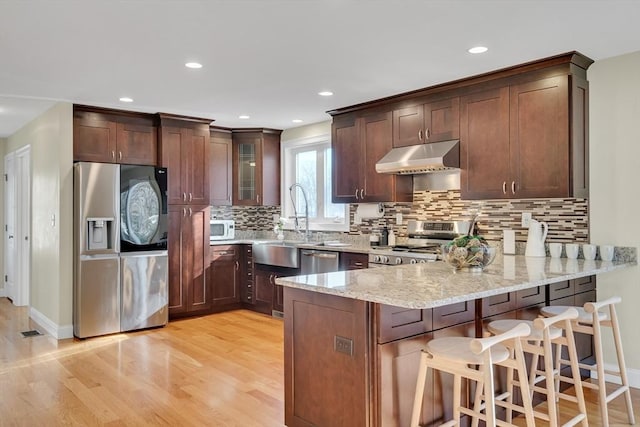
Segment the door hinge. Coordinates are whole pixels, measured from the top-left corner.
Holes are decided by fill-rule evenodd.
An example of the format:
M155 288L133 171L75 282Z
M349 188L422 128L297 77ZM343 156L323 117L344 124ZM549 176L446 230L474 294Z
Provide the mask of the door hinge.
M5 278L5 282L8 282L8 275L5 275L4 278Z
M8 182L8 174L4 174L5 182Z

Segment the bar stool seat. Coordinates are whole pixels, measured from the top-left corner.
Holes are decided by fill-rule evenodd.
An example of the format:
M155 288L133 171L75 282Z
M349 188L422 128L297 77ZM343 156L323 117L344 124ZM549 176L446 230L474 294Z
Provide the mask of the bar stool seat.
M550 317L555 316L565 311L569 308L575 308L578 312L578 317L576 320L578 323L591 324L593 323L593 315L587 312L583 307L573 306L547 306L540 309L541 314L546 317ZM608 317L605 313L599 312L597 314L600 321L608 320Z
M535 427L532 404L529 395L528 382L524 380L520 386L523 402L522 406L513 403L512 393L505 393L495 396L494 377L494 366L501 366L507 368L509 377L513 379L513 371L517 372L519 378L527 378L526 367L520 337L525 337L531 333L530 325L520 324L500 335L477 339L466 337L450 337L438 338L428 342L421 354L410 427L419 427L426 380L429 368L454 375L453 399L454 417L441 426L459 426L462 414L472 416L473 426L478 426L480 420L485 421L487 427L506 426L514 426L510 423L496 418L496 405L525 415L527 427ZM462 378L476 383L474 401L472 407L466 407L461 404Z
M533 321L528 320L506 319L491 321L487 326L488 331L495 335L503 333L521 323L525 323L531 327L531 334L525 339L533 341L543 341L543 331L534 328ZM562 331L560 328L550 327L549 329L550 339L554 340L562 336ZM567 310L566 309L559 313L559 314Z
M579 311L579 317L573 321L573 332L592 335L595 352L595 365L579 364L580 368L595 371L597 375L597 384L587 381L581 383L583 387L590 388L598 391L600 412L603 426L609 427L608 412L608 402L624 394L629 424L635 424L635 417L633 411L629 382L627 374L615 305L621 302L621 297L612 297L600 302L586 302L583 307L573 307ZM617 363L617 369L611 370L605 369L603 352L602 331L603 326L611 328L613 334ZM559 311L567 307L559 306L549 306L541 309L541 314L546 317L552 316ZM620 378L621 385L611 384L611 391L607 392L605 373ZM556 370L560 369L561 365L566 365L568 361L558 358L556 362ZM605 309L608 313L599 311Z

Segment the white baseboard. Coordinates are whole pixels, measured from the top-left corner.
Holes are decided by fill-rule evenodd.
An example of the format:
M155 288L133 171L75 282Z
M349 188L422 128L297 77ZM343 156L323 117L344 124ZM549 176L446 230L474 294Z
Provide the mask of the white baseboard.
M73 338L73 325L65 325L61 326L57 324L51 320L43 314L31 306L29 309L29 315L31 319L39 325L50 335L59 340L64 339Z
M6 289L4 288L0 288L0 297L4 297L8 296L6 294Z
M627 368L627 374L629 382L630 387L640 389L640 370ZM606 381L617 384L621 384L621 380L620 377L613 375L605 374ZM605 364L604 369L612 371L618 371L617 365L609 364ZM597 371L591 371L591 378L597 379Z

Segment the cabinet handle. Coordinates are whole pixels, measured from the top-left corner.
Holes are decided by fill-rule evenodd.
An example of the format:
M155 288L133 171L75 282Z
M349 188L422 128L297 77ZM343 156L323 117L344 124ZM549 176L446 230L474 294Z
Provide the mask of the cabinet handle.
M364 189L361 189L360 192L360 199L363 200L364 198Z
M421 128L418 132L418 137L421 142L423 139L422 133L422 129Z
M506 181L504 181L502 185L502 188L503 194L506 194Z
M359 267L363 266L363 263L361 262L354 262L353 265Z
M235 268L237 272L239 269L239 262L237 261L235 261Z
M256 196L257 203L259 204L260 202L260 196L258 193Z
M515 181L513 181L512 180L511 187L512 194L515 194Z
M187 193L183 192L183 202L186 202L186 194Z
M189 193L189 202L191 202L193 200L192 193Z
M355 199L358 200L358 189L356 189L355 192Z
M115 152L116 151L112 150L112 159L115 159Z
M186 217L186 212L187 212L185 207L184 209L183 207L183 217Z
M192 215L192 208L188 208L190 218Z
M428 127L425 132L425 140L428 140L430 137L430 130Z
M119 160L122 160L122 153L123 152L119 151Z

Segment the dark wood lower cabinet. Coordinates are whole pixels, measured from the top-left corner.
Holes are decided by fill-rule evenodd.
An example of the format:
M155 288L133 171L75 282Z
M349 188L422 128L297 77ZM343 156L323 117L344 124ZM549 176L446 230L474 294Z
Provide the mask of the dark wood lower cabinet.
M267 314L278 314L284 312L284 306L283 287L275 284L275 280L279 277L295 276L299 273L299 269L273 266L260 264L254 264L254 283L255 287L254 296L254 310Z
M235 306L239 307L240 299L240 283L241 279L240 258L241 260L240 246L236 245L225 245L223 246L214 246L210 249L212 253L210 271L208 278L210 284L212 304L214 308L229 308Z
M408 426L411 415L420 354L427 342L440 337L459 336L473 337L482 335L490 321L500 319L534 320L539 314L539 309L545 305L579 305L595 300L595 277L529 289L485 299L435 308L431 310L411 310L290 288L284 288L285 336L285 424L290 427L319 425ZM429 372L427 381L420 425L437 425L452 418L453 375ZM593 353L590 337L575 336L580 360L587 360ZM463 388L462 402L468 402L474 391L474 385L467 384ZM506 373L496 371L497 389L502 389L506 383ZM549 296L564 295L550 301ZM467 418L462 424L470 424Z

